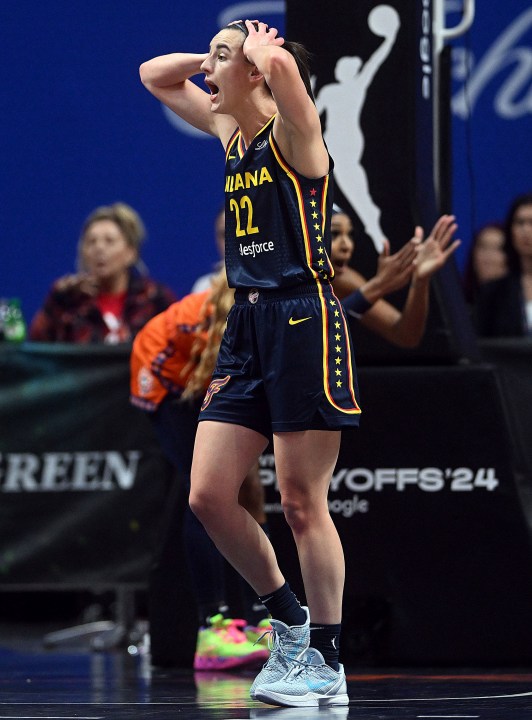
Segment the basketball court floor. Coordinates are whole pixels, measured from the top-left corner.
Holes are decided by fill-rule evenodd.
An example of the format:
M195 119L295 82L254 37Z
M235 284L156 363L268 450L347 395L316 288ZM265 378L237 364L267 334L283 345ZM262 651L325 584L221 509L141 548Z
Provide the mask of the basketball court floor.
M378 669L348 668L349 707L329 708L277 708L252 701L247 694L255 673L198 673L185 669L164 670L151 667L150 656L135 648L98 652L81 649L44 650L3 646L0 636L0 719L123 720L158 720L199 719L224 720L258 718L266 720L408 720L427 719L532 720L532 669Z

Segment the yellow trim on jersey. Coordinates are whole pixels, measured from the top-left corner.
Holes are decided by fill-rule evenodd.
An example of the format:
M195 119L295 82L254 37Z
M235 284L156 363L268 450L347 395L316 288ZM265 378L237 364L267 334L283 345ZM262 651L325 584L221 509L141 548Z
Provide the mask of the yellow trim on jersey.
M323 358L323 368L324 390L326 396L331 405L336 409L346 414L360 414L361 410L355 396L353 380L353 370L351 356L351 349L349 339L349 335L344 313L342 311L342 316L344 328L346 350L347 358L349 390L354 408L344 408L338 405L332 396L330 387L329 372L329 349L328 326L328 310L325 297L320 283L317 283L322 307ZM332 292L332 296L336 302L337 306L341 309L341 304L337 297Z
M244 156L246 149L240 128L237 127L227 146L225 154L226 163L229 158L229 153L233 148L236 141L236 147L240 159ZM273 115L255 135L250 143L250 146L257 136L261 134L274 120L276 115Z
M228 161L230 152L231 152L234 145L238 138L240 131L241 130L237 127L234 132L229 141L226 148L225 154L225 158L226 162Z
M278 163L292 182L294 187L298 202L300 223L303 233L307 266L316 280L319 277L318 272L312 267L311 258L311 246L309 237L308 228L304 212L302 192L298 179L293 173L282 157L273 136L273 131L270 134L270 142L272 150Z
M348 367L349 381L349 390L353 401L357 409L355 412L360 414L361 410L358 405L355 394L353 382L354 372L353 374L352 358L352 354L349 331L345 314L342 310L342 314L345 336ZM339 305L341 307L340 301L336 298Z
M322 307L323 366L324 392L331 405L336 409L347 414L360 414L361 411L356 400L353 381L353 371L348 331L346 325L345 317L342 312L344 327L347 361L348 386L354 408L342 408L335 401L331 392L329 376L329 364L328 313L322 286L317 272L311 266L311 246L305 214L303 208L303 200L301 187L299 181L282 157L273 137L270 132L272 150L278 163L292 182L297 196L302 230L304 235L307 264L315 279ZM327 196L330 175L326 175L324 179L321 210L322 216L322 232L324 234ZM330 260L327 255L329 267L334 273ZM339 300L335 297L337 303L341 308Z
M329 183L330 175L328 174L325 179L324 186L324 191L322 195L322 199L321 212L323 222L322 223L322 235L324 234L327 220L327 198L329 190ZM329 279L334 278L335 273L328 253L326 253L327 260L329 268Z

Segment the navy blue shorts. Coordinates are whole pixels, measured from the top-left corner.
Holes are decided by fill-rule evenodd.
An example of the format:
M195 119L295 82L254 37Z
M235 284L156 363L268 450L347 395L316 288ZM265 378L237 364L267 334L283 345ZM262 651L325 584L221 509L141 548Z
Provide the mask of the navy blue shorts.
M200 411L199 420L211 420L231 423L248 427L270 438L272 432L299 431L311 429L338 429L359 424L358 392L355 366L348 325L339 300L333 294L331 286L310 283L285 290L236 290L234 305L230 311L215 370Z

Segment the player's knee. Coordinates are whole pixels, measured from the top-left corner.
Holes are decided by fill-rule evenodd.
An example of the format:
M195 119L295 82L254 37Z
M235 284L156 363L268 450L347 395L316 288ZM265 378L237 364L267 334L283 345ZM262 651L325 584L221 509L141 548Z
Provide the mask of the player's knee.
M285 518L293 533L297 535L302 534L307 530L310 525L311 517L310 509L307 504L299 500L293 498L290 498L282 500L282 505Z
M207 492L201 490L197 490L193 488L190 492L189 499L189 505L191 510L202 523L206 524L214 511L215 504L210 494Z

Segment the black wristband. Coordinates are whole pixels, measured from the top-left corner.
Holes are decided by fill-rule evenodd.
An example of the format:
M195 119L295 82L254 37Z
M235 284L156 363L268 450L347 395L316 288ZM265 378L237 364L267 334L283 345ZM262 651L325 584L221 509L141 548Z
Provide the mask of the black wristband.
M374 305L366 299L360 288L346 297L342 302L343 306L347 313L357 318L359 318L371 308Z

